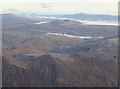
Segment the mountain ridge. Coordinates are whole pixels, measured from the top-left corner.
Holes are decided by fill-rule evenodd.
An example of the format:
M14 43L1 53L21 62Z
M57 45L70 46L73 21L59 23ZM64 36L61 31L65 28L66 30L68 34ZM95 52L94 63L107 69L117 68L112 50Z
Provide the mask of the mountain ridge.
M22 75L18 77L16 76L14 76L14 79L12 79L15 83L15 85L12 82L8 84L7 85L6 78L8 82L10 79L9 75L13 76L14 74L14 73L9 72L14 68L12 64L11 66L10 64L9 69L8 75L5 75L5 72L3 72L3 73L5 80L3 80L3 85L5 86L24 86L22 87L28 86L32 86L42 87L46 86L51 87L66 87L70 86L83 87L87 87L104 86L102 87L109 86L117 86L117 77L114 77L118 75L117 74L116 67L117 69L116 61L110 58L109 58L107 54L104 54L105 56L101 56L101 59L100 57L99 50L97 55L95 52L98 52L96 51L94 51L95 54L93 55L97 56L94 58L94 56L90 58L89 55L93 54L91 50L87 50L89 51L85 51L85 53L78 53L76 57L76 54L73 55L65 58L65 60L61 58L56 56L52 56L48 54L47 55L43 55L39 57L36 58L32 63L27 66L27 69L21 69L21 67L17 66L16 67L14 70L16 69L18 71L17 75L20 74ZM6 70L7 65L3 65L4 71L8 71L7 68ZM24 83L24 84L20 82L22 81L17 80L20 78L23 80L25 80ZM70 58L73 59L72 61L69 61L69 57ZM24 70L24 74L23 74L21 70ZM23 85L18 85L21 84ZM88 54L89 56L87 56ZM106 58L104 57L106 56ZM107 58L107 60L105 59ZM3 62L5 62L4 60ZM29 73L29 77L28 75ZM24 77L25 79L23 79ZM28 77L25 77L26 76Z

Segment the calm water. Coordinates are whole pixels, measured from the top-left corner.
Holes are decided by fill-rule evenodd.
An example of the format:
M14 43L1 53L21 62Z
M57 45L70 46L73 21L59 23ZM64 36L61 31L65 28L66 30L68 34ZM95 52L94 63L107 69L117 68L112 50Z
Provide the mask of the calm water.
M39 56L48 54L53 55L63 55L59 53L41 53L39 54L25 54L28 56Z

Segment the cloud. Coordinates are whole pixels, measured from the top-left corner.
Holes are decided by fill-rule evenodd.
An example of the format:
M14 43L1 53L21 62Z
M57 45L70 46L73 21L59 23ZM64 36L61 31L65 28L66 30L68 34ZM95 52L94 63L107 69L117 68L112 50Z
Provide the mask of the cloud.
M11 8L7 10L13 12L14 11L15 12L19 10Z
M90 0L83 0L84 1L78 0L69 0L70 1L68 2L70 3L64 2L67 1L69 1L67 0L65 0L64 1L63 4L62 2L57 3L51 2L44 3L40 2L35 3L35 2L30 3L32 2L26 3L27 2L21 3L15 3L17 2L12 3L8 2L9 3L5 2L7 3L4 2L4 4L3 2L4 6L2 6L2 10L0 10L0 12L11 13L11 12L16 14L17 13L23 12L30 13L35 13L50 14L71 14L83 12L85 13L100 14L113 14L111 15L117 14L117 3L115 2L111 3L110 1L109 3L103 2L97 2L98 1L99 0L95 0L96 1L95 3L94 0L93 0L91 0L92 2L89 2ZM63 0L61 0L59 1L63 1ZM80 1L82 2L77 2ZM48 0L50 1L52 0Z
M49 3L40 3L41 7L44 8L50 8L52 5Z

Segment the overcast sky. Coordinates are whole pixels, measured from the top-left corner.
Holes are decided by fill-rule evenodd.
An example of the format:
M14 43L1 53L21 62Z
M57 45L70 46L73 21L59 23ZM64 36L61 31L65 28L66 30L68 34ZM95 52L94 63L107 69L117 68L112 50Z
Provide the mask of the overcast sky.
M7 13L32 13L49 14L68 14L81 13L98 14L104 14L117 15L118 9L118 0L9 0L11 1L7 0L3 0L0 2L2 6L2 10L1 8L0 12Z

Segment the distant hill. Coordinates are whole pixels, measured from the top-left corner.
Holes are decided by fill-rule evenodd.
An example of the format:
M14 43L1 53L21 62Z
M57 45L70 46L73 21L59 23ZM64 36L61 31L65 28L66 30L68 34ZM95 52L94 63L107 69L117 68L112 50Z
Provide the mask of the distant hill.
M29 34L28 34L21 32L14 32L6 31L8 32L4 32L2 33L3 37L2 35L3 42L4 46L3 44L4 47L2 48L6 49L7 48L12 49L18 44L22 41L25 41L23 40L33 37Z
M44 34L46 35L39 36L29 39L26 40L22 42L17 45L16 46L12 51L11 49L11 53L14 52L12 53L17 53L17 54L21 52L22 53L26 53L24 54L31 53L42 53L47 52L62 53L70 53L77 52L85 50L93 45L89 44L92 42L88 39L87 41L87 39L85 40L76 38L72 38L60 35L56 35Z
M83 20L91 20L96 21L96 20L109 21L117 21L118 20L118 16L116 15L109 15L95 14L87 14L83 13L79 13L77 14L70 14L61 16L59 17L67 18L71 18Z
M106 39L116 38L117 36L117 26L96 25L84 25L80 22L75 21L71 20L56 20L48 21L47 23L39 24L34 24L42 21L39 18L35 23L36 19L27 18L13 15L11 14L6 14L8 15L3 15L3 21L4 21L2 29L3 37L2 36L3 44L3 49L9 52L10 53L22 53L20 52L27 53L33 53L50 52L54 52L69 53L78 52L82 50L86 50L88 48L93 46L97 42L103 39L100 39L98 40L98 37L105 37L106 41L108 40ZM44 35L49 32L50 33L63 33L75 36L90 36L95 38L87 40L89 39L84 40L67 37L61 36ZM100 46L100 50L102 46Z
M93 14L79 13L73 14L59 15L53 15L55 14L51 15L49 15L45 14L47 15L35 14L30 14L24 13L19 15L24 16L30 16L34 18L39 17L49 17L47 18L51 17L62 18L69 18L83 20L90 20L94 21L98 20L102 21L100 20L105 21L117 21L118 20L118 16L116 15L109 15L105 14L107 15L101 14Z
M2 14L2 24L5 25L9 25L7 24L11 25L22 24L28 23L35 22L38 20L30 18L26 18L24 17L11 14Z

